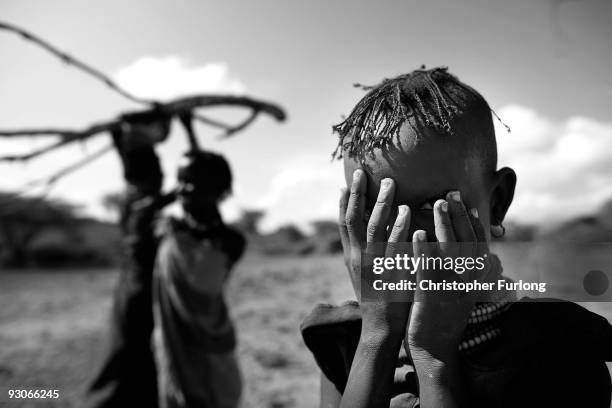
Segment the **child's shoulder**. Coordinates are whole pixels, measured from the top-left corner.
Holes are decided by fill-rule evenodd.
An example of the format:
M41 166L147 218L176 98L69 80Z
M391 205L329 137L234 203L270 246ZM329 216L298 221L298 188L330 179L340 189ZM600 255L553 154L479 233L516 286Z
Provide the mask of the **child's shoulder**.
M507 309L500 320L501 328L504 332L504 338L510 341L513 349L518 348L524 348L554 340L548 346L571 343L575 347L588 346L588 352L595 354L603 359L612 360L612 327L606 318L588 310L581 306L571 302L554 299L540 299L522 298ZM357 301L349 301L339 306L324 304L317 305L303 321L301 325L301 332L308 342L311 333L346 331L351 326L361 326L361 312Z
M566 402L573 401L590 402L579 406L609 406L610 392L610 376L604 361L612 361L612 328L606 319L574 303L548 299L537 300L524 298L510 306L504 313L504 317L500 322L502 336L485 347L478 348L462 355L470 380L470 388L482 391L481 398L490 401L502 394L508 400L517 400L511 406L538 406L535 401L551 406L550 402L563 396ZM302 335L323 373L336 387L341 394L344 390L361 331L361 313L357 302L350 302L339 306L319 305L306 317L301 326ZM520 399L528 394L531 400ZM565 403L556 406L569 406Z

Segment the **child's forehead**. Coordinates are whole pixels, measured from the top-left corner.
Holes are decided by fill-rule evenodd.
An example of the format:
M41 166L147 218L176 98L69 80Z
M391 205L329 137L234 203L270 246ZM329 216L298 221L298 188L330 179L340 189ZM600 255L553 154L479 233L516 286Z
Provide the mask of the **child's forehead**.
M479 177L475 173L479 168L476 157L451 141L438 139L442 135L417 141L405 139L383 150L378 149L362 161L352 158L345 158L344 162L347 184L349 184L354 170L362 167L368 175L368 196L372 201L376 197L381 179L388 177L392 178L396 181L397 202L412 204L417 204L422 201L443 197L447 191L457 189L466 191L474 189Z

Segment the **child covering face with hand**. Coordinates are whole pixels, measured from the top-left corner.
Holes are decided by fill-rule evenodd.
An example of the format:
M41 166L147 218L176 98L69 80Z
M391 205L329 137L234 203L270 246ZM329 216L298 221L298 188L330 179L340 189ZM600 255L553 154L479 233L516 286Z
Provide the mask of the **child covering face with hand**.
M372 272L371 257L394 257L402 246L414 254L443 257L458 256L457 248L467 248L472 256L488 255L487 267L474 276L481 281L504 281L498 259L488 252L487 241L503 233L502 222L511 203L516 182L514 170L507 168L497 169L497 149L490 107L481 95L442 68L416 70L371 87L346 120L334 127L340 138L335 155L343 158L347 185L340 198L340 230L346 266L360 303L349 302L339 307L325 305L317 307L302 324L303 337L322 370L321 407L441 407L610 406L610 377L604 361L612 359L612 328L606 320L569 302L517 299L513 292L496 292L487 297L461 294L455 291L431 292L417 289L412 296L382 293L373 298L363 296L364 277ZM417 282L426 278L438 281L457 279L450 271L419 271L414 276Z

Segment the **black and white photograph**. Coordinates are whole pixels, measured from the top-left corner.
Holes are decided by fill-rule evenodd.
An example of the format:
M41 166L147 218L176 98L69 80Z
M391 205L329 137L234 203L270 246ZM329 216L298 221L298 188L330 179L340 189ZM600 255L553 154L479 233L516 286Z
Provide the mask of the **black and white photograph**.
M102 2L67 0L3 0L0 9L0 408L439 408L612 407L612 3L608 0L311 0L181 0L109 0Z

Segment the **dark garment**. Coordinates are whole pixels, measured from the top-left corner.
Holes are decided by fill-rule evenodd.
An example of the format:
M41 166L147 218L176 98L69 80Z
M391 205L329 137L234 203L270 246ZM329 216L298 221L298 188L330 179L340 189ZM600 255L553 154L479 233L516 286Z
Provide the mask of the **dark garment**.
M154 349L157 363L160 406L164 408L236 408L239 404L242 386L239 368L234 353L236 342L235 330L226 305L223 292L231 268L237 258L232 260L230 246L240 255L244 246L244 241L241 235L222 225L218 226L208 237L199 236L188 229L179 221L171 220L165 226L158 252L154 276Z
M152 282L153 270L157 248L157 242L153 232L153 225L156 214L152 206L139 204L140 194L132 194L126 204L122 218L122 225L126 255L120 278L115 290L108 350L102 366L89 391L90 406L99 408L143 406L153 408L157 407L157 387L156 372L151 344L151 337L153 329L152 290Z
M612 326L602 317L570 302L523 299L510 307L499 320L501 336L469 353L461 353L465 381L473 407L610 407L612 389L608 370L605 361L612 361ZM361 315L358 304L351 302L341 306L319 305L304 321L301 328L304 340L324 374L342 395L346 386L351 365L359 340L361 328ZM400 352L395 375L391 407L418 407L418 382L409 357Z
M89 394L90 406L100 408L140 406L156 408L162 400L161 406L220 407L235 407L240 395L240 374L233 353L236 341L234 331L221 290L232 266L241 256L245 247L245 240L240 233L222 224L206 232L194 232L179 221L171 221L172 228L166 229L160 242L155 231L158 209L155 196L143 196L138 190L126 204L122 222L126 254L124 267L115 292L111 325L110 344L102 368L90 387ZM199 282L215 293L203 294L197 287L198 281L189 282L176 276L179 272L219 278L214 282L206 280ZM154 303L161 304L158 322L161 331L156 344L157 353L153 352ZM223 264L222 277L214 273L211 262L216 256ZM215 241L214 250L208 253L197 243ZM196 255L205 258L206 268L188 261ZM182 396L170 404L169 394ZM222 387L210 385L225 378ZM170 370L170 364L178 359L181 363ZM228 391L223 395L213 392L216 388ZM217 396L209 402L204 403L203 393L206 397ZM162 344L170 344L175 348L170 352ZM158 280L157 291L153 290L153 280ZM185 374L178 380L177 370ZM160 342L162 331L167 341ZM198 369L188 369L199 362ZM201 324L207 318L210 324ZM208 383L202 380L213 377Z
M124 176L127 183L127 192L121 215L121 223L124 245L124 262L114 294L108 349L102 364L88 391L88 405L97 408L126 407L157 407L157 380L151 341L153 326L152 291L153 271L158 243L154 233L154 224L159 209L158 200L163 178L160 163L153 146L141 146L129 149L125 142L130 136L130 126L112 131L112 137L124 167Z

